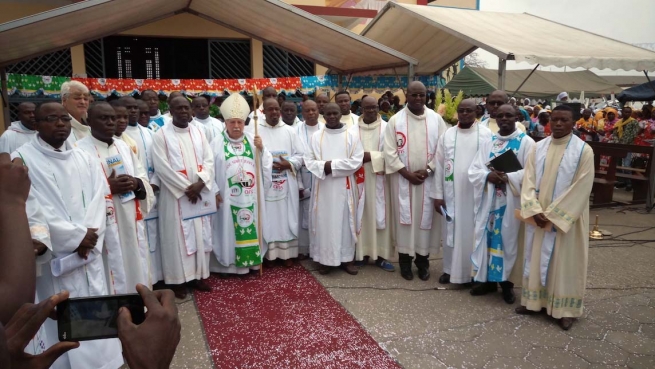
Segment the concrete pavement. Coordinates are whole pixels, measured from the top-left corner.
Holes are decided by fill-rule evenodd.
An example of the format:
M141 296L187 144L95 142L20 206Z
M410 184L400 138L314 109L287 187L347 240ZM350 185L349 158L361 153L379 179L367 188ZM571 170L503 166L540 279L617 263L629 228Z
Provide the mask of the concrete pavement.
M348 310L383 348L389 352L404 368L544 368L655 368L655 214L646 214L640 206L591 211L592 223L596 214L600 215L600 228L613 233L612 239L590 242L585 315L566 332L547 316L519 316L514 313L514 307L503 303L500 293L473 298L468 291L438 284L437 280L442 271L441 259L438 254L431 262L431 278L426 283L415 278L411 283L401 278L399 272L384 272L372 264L361 268L359 275L351 276L340 270L325 276L312 272L334 298ZM212 368L212 363L193 300L189 298L185 301L178 301L183 330L181 342L171 368ZM309 261L302 263L310 270L314 270L316 265ZM521 290L516 289L517 299Z

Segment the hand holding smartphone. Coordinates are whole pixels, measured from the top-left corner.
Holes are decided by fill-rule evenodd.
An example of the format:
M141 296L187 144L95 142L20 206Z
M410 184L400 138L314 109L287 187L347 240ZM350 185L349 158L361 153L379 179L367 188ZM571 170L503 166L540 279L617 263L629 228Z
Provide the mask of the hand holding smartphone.
M60 341L81 341L112 338L118 338L118 326L117 321L120 307L125 307L130 311L134 324L141 324L145 319L144 301L139 294L125 294L123 295L101 296L78 298L72 298L61 302L57 307L58 332Z

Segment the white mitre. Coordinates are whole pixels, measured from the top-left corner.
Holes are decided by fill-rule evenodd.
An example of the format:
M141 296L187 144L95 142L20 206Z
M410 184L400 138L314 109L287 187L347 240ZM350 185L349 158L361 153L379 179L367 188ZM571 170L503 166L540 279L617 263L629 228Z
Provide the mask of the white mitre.
M250 112L250 108L246 100L238 93L232 93L229 97L225 99L221 105L220 109L222 116L225 121L236 118L240 119L244 121L246 120Z

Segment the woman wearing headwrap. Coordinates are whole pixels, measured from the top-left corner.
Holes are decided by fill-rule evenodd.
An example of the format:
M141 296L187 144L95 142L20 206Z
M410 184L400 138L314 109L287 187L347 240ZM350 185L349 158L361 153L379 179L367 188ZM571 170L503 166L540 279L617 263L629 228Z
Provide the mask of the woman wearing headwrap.
M609 141L611 135L615 125L619 121L618 116L618 111L613 108L609 107L604 109L606 113L606 118L599 121L598 126L598 130L597 128L598 133L605 136L603 140L605 142Z

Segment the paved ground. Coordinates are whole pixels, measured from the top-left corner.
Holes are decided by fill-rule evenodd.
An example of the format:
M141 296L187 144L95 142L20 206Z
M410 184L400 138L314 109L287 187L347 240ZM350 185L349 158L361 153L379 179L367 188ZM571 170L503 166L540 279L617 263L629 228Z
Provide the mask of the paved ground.
M550 319L544 316L519 316L513 313L514 307L504 303L499 294L473 298L467 290L445 289L436 281L442 270L441 259L438 255L431 263L431 279L425 283L417 279L410 282L403 280L398 273L387 273L371 265L361 269L359 276L350 276L341 271L326 276L314 275L328 290L404 368L621 368L655 368L655 228L655 214L645 214L640 206L592 211L592 217L599 213L601 229L612 232L615 239L591 242L585 316L576 322L569 332L564 332ZM172 368L211 368L212 364L193 300L178 301L183 325L182 340L173 363ZM313 271L314 265L308 261L304 266Z

